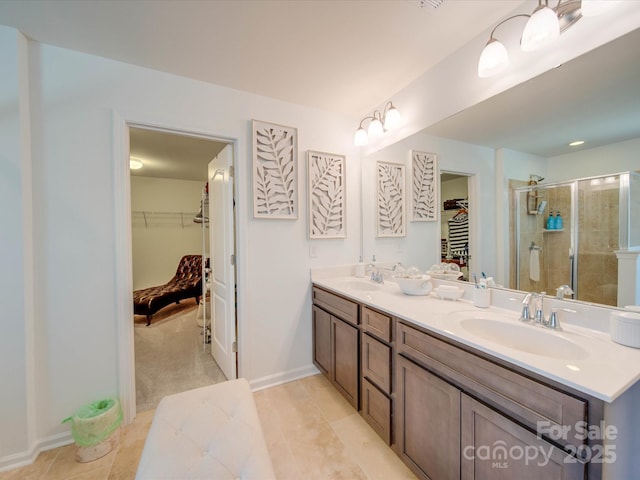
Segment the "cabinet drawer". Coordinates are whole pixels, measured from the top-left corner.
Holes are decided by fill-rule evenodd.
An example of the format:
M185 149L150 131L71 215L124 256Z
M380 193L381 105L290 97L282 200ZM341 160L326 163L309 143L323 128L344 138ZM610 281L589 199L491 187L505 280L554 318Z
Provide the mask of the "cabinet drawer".
M386 342L391 342L392 338L392 320L390 316L377 312L366 307L363 307L362 316L363 331L368 332Z
M359 321L358 314L358 304L332 293L314 286L312 291L313 297L313 303L321 307L325 310L354 325L358 325Z
M575 426L577 422L587 420L588 404L586 400L575 397L459 348L398 321L397 334L397 348L399 353L410 358L435 372L491 405L498 407L508 415L535 431L539 421L547 421L557 425ZM584 439L570 437L562 442L566 444L580 445L584 443Z
M362 376L368 379L387 394L391 394L391 348L378 340L365 333L362 336Z
M362 407L361 414L366 421L387 444L391 445L391 399L378 389L366 379L362 379Z

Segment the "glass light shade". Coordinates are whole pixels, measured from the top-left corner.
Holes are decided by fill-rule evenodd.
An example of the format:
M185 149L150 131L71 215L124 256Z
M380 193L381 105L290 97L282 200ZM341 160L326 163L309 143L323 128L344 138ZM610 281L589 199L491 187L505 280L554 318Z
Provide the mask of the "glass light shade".
M356 131L354 138L354 144L357 146L364 146L368 144L368 136L366 131L361 127Z
M368 132L369 136L379 136L383 134L384 130L383 126L381 122L378 118L374 118L370 123L368 127Z
M605 11L610 8L614 3L610 0L581 0L581 12L582 16L587 17L597 16Z
M478 76L482 78L486 78L494 75L505 69L509 64L509 59L507 51L503 44L492 37L482 51L478 64Z
M144 166L143 165L142 161L138 160L139 159L130 158L130 169L133 170L137 170L142 168Z
M400 121L401 117L399 111L395 107L391 106L391 107L387 112L385 116L384 124L384 128L388 130L396 128L400 125Z
M529 19L524 29L521 40L521 49L524 51L532 51L540 48L557 39L560 34L560 28L558 18L556 14L551 8L543 6L536 9Z

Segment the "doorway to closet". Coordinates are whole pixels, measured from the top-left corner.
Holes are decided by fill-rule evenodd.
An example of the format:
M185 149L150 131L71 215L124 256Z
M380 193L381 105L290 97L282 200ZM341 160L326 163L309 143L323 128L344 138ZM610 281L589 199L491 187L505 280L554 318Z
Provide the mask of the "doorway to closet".
M134 315L133 326L135 368L136 412L154 409L163 396L227 380L225 373L214 359L211 340L216 307L211 308L212 292L208 286L218 284L212 262L217 252L213 247L214 237L210 215L225 216L229 232L216 229L218 237L235 238L232 180L226 179L231 188L226 190L216 187L216 195L227 195L231 197L214 199L210 194L210 170L220 156L229 167L233 161L232 145L227 141L139 125L129 125L129 152L131 160L142 163L142 168L130 170L131 232L131 262L133 291L164 284L172 278L185 254L201 256L203 265L201 281L204 287L199 303L193 297L167 306L154 313L148 327L145 315ZM224 274L235 284L235 270ZM225 318L218 318L222 328L227 329ZM219 251L227 248L216 240ZM219 317L225 317L230 312L222 311ZM235 312L232 312L235 329Z
M442 263L452 263L458 266L463 275L460 279L469 281L469 266L472 248L470 230L471 220L470 215L469 194L470 188L469 183L471 176L449 172L441 172L440 177L441 215L441 246L440 257Z

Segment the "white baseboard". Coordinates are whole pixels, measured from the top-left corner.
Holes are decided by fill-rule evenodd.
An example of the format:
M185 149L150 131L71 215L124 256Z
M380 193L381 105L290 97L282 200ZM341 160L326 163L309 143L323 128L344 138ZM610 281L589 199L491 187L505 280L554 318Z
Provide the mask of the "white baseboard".
M303 378L320 373L320 371L312 364L292 370L270 375L249 381L250 385L252 391L257 391Z
M73 443L73 440L70 432L65 432L37 441L30 450L6 456L0 458L0 472L10 470L31 464L35 461L37 457L41 452Z

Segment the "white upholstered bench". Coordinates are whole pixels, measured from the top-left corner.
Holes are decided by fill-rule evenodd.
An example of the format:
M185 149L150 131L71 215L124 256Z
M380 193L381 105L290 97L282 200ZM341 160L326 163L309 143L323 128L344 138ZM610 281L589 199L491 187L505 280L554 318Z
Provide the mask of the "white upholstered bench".
M245 479L260 480L275 479L272 464L264 439L252 393L246 379L237 379L168 396L162 399L156 410L144 447L135 480L176 479L205 479L218 480Z

